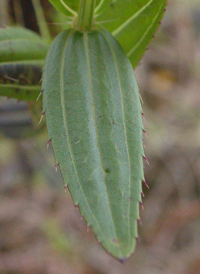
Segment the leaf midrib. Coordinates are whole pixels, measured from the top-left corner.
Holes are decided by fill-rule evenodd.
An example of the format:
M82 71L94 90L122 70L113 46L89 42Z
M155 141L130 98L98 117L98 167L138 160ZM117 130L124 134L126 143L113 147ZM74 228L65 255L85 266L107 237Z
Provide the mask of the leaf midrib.
M114 229L116 238L118 243L119 243L118 236L116 230L116 224L115 224L113 215L111 207L110 200L107 187L105 175L103 165L103 160L101 155L101 151L99 143L99 137L95 114L96 112L95 108L95 104L93 92L92 76L91 69L89 51L88 38L88 34L86 33L84 33L84 44L85 48L87 65L88 69L88 74L90 86L90 92L92 104L93 114L93 118L95 126L95 131L96 135L97 143L99 154L100 161L104 179L104 184L106 189L108 201L110 212L110 216L111 214ZM121 249L120 248L121 257L122 255Z

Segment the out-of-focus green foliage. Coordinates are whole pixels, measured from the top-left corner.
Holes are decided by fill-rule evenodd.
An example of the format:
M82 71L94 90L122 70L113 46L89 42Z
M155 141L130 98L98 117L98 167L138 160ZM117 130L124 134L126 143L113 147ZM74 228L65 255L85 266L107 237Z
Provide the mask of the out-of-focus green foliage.
M40 91L40 84L42 69L44 61L49 45L44 41L38 35L33 32L26 29L21 28L17 27L9 27L4 29L0 29L0 96L5 96L28 101L35 101Z

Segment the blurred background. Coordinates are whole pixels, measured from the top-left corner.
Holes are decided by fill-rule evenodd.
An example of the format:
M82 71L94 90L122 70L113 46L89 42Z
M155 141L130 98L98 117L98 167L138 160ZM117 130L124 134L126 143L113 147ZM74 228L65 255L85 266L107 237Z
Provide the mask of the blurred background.
M149 138L143 137L150 166L145 165L145 174L150 190L144 187L144 210L140 210L143 225L139 225L139 240L134 255L123 265L119 263L109 256L97 242L91 230L87 231L86 224L75 207L68 192L64 192L61 174L54 169L54 159L52 149L46 150L47 134L45 129L39 134L32 133L33 124L27 104L18 101L0 98L0 274L102 274L169 274L200 274L200 117L200 0L169 0L166 12L156 36L152 41L148 50L136 70L136 75L141 95L144 101L143 108L146 119L144 124ZM0 0L0 26L18 23L37 32L39 31L31 1L27 0ZM63 20L46 0L42 2L52 35L58 33L63 26L52 22L63 22ZM24 138L27 132L31 136Z

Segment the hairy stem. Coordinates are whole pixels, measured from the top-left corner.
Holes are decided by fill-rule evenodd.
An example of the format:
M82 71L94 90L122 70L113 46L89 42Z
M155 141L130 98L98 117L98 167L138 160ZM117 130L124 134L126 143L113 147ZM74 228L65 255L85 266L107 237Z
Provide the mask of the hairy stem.
M80 6L78 16L78 22L77 27L81 30L91 30L94 24L94 12L96 0L80 0Z

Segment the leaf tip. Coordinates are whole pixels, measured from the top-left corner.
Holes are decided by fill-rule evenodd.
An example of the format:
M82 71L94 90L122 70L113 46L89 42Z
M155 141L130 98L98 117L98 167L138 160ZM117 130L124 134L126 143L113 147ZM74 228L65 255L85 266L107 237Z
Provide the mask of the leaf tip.
M123 264L127 262L126 261L129 259L127 258L118 258L118 261Z

